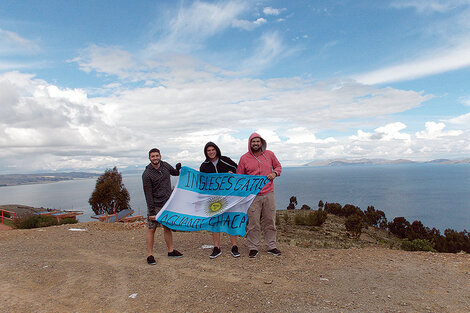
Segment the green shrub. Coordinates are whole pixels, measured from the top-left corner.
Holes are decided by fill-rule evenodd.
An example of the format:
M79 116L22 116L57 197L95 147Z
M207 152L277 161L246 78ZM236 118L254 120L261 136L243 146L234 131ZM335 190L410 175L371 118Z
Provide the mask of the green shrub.
M61 225L64 224L74 224L79 222L74 218L64 218L66 219L62 219L59 224Z
M401 249L408 251L427 251L436 252L438 251L434 249L434 247L433 243L425 239L415 239L411 241L410 242L408 239L404 239L406 240L403 240L401 245Z
M3 211L3 217L8 218L10 218L10 213L5 211Z
M406 238L407 231L410 226L410 223L403 217L395 217L393 221L388 224L388 228L391 233L401 238Z
M341 214L343 213L341 204L337 203L325 203L324 208L324 210L328 213L340 216L345 214Z
M345 223L346 230L355 238L359 238L362 232L363 222L362 218L359 214L354 214L347 217Z
M316 226L320 226L326 221L327 217L327 213L320 209L317 211L312 211L306 214L303 212L299 212L295 215L294 219L294 223L297 225Z
M14 227L18 229L28 229L42 227L46 227L56 225L58 225L57 219L55 217L51 216L28 215L27 215L22 217L14 219L13 224Z

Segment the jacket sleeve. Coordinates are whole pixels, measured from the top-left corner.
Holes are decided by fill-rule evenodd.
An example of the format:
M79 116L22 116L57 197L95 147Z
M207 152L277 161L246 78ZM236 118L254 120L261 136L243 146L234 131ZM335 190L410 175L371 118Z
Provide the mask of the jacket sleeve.
M231 158L227 157L225 157L224 156L223 161L227 163L231 166L234 167L234 171L232 172L236 172L238 166L236 162L234 162Z
M151 180L149 176L145 172L142 176L143 185L144 193L147 205L148 212L154 212L156 207L154 201L153 202L152 185Z
M179 176L180 174L180 172L174 168L173 167L173 166L166 162L164 164L168 169L170 173L170 175L175 176Z
M282 171L282 167L280 163L276 157L275 154L271 152L271 159L273 170L277 175L278 176L280 176Z

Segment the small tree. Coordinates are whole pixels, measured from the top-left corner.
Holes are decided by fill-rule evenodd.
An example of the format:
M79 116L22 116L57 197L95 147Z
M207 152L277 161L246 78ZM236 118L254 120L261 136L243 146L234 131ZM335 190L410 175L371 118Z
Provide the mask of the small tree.
M122 182L122 175L118 172L116 166L112 169L107 169L104 174L100 176L97 180L95 188L89 200L89 202L95 214L114 213L130 208L129 201L130 203L130 197L129 193Z
M288 206L287 205L287 210L291 210L295 209L295 205L297 205L297 200L295 196L291 196L290 198L290 202Z
M362 232L363 222L362 216L361 216L357 214L352 214L346 218L345 225L347 231L355 238L359 238Z
M403 217L395 217L393 221L388 224L388 228L391 233L401 238L406 238L406 235L408 227L410 227L410 223Z
M308 204L303 204L301 208L301 210L310 210L311 209L310 206L306 205Z

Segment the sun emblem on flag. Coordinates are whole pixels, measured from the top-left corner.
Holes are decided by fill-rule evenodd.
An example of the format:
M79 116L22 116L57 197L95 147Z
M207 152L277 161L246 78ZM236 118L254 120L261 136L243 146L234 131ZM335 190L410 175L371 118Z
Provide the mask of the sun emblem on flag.
M207 201L206 208L206 215L208 216L212 216L217 214L223 210L226 207L227 203L224 197L212 197Z

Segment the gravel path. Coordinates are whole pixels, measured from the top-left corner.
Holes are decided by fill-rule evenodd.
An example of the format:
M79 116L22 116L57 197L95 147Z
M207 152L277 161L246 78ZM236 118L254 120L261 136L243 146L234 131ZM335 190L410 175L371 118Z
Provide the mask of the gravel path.
M0 231L0 307L2 312L440 312L470 312L470 256L466 254L415 253L381 248L369 248L334 250L325 249L317 250L279 245L284 255L277 257L262 252L256 259L248 259L245 240L239 239L242 257L236 259L229 254L229 238L223 235L222 256L213 260L209 259L210 250L201 247L211 244L210 234L206 233L174 233L175 247L186 255L180 259L166 258L161 229L157 230L156 245L157 266L148 266L145 261L144 229L127 225L92 222L80 224L59 226L40 229ZM70 228L86 229L86 231L71 231Z

